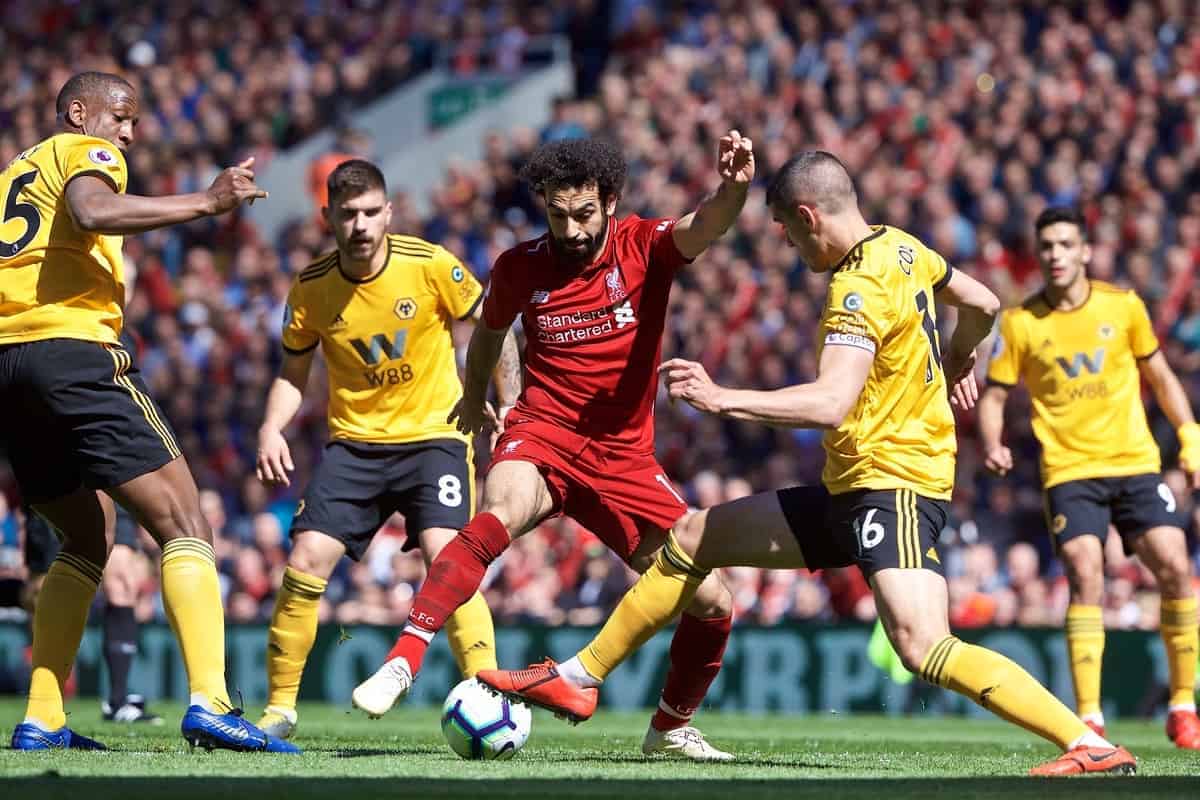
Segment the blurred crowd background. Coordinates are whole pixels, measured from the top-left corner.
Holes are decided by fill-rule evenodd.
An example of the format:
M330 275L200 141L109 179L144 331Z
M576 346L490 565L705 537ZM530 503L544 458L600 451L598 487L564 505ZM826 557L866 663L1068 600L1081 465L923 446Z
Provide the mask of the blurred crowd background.
M768 389L813 378L812 338L827 280L804 269L763 206L765 180L793 152L814 146L839 154L854 174L868 220L907 228L1014 305L1041 283L1032 245L1032 220L1047 203L1081 205L1091 227L1094 277L1134 287L1148 303L1165 352L1193 397L1200 394L1200 6L1182 0L1086 3L1067 10L1045 2L825 1L804 4L750 0L676 3L618 0L492 4L473 0L73 2L32 1L0 6L0 164L55 130L54 97L65 79L81 68L120 71L141 88L141 120L129 159L131 193L157 194L204 190L219 168L252 154L263 168L274 154L327 127L340 131L335 151L297 179L318 196L321 178L342 153L370 157L375 143L354 128L356 110L438 62L462 73L518 68L526 41L545 33L570 39L578 92L555 101L550 125L489 134L483 160L450 164L423 217L402 186L393 186L394 229L442 243L485 280L496 254L543 231L542 209L515 176L532 147L549 139L598 134L619 142L631 169L618 212L667 217L687 212L715 184L716 139L733 126L754 139L759 177L735 229L682 274L673 293L664 353L701 360L720 383ZM303 410L288 432L297 468L291 490L268 491L253 477L256 433L277 363L284 297L295 274L333 244L315 216L313 212L272 241L241 216L226 216L126 239L125 253L138 278L126 321L144 339L140 368L172 423L203 493L203 507L216 533L228 615L232 621L265 621L285 562L291 514L325 442L323 373L313 379ZM1028 401L1019 391L1009 407L1009 440L1019 463L1002 482L983 472L973 416L961 415L958 483L943 543L955 626L1061 624L1068 594L1045 533ZM705 417L663 400L656 409L659 457L690 503L703 507L755 491L818 480L823 457L817 432L779 430ZM559 519L518 541L487 577L488 597L499 622L593 623L603 619L630 582L630 572L575 523ZM855 568L815 574L729 569L740 623L874 619L870 593ZM424 572L419 556L400 552L404 520L392 519L361 563L343 562L325 595L323 620L400 624ZM1112 537L1104 614L1109 627L1157 627L1153 578ZM20 578L22 522L16 483L0 459L0 578ZM154 548L147 538L140 619L160 617ZM1175 466L1175 434L1147 394L1152 426L1168 466ZM1194 526L1199 515L1182 473L1170 471L1167 479Z

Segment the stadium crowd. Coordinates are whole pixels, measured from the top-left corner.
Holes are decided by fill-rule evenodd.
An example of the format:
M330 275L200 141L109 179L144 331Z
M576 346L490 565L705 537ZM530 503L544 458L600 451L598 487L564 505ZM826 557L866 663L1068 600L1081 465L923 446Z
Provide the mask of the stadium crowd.
M52 132L56 88L77 68L121 70L142 88L142 118L130 156L131 192L157 194L204 188L218 167L253 154L260 163L326 125L353 125L354 110L432 64L447 41L451 69L505 68L527 37L552 31L572 38L581 93L557 103L549 126L490 135L483 160L450 166L424 218L397 185L393 228L442 243L484 279L497 253L542 231L541 209L515 176L524 156L545 139L591 134L615 138L629 158L629 181L618 213L680 214L715 184L712 163L718 137L732 124L755 139L759 174L767 177L794 151L815 146L837 153L851 169L868 219L906 228L1016 304L1041 281L1032 247L1032 220L1046 203L1078 203L1089 221L1094 249L1092 276L1135 287L1149 305L1165 352L1193 397L1200 392L1200 10L1181 0L1083 5L1078 15L1043 3L819 2L806 9L764 0L667 3L576 0L555 13L510 3L503 13L482 2L290 2L217 2L31 4L38 13L0 12L0 164ZM139 277L126 319L142 338L141 369L171 420L203 493L203 508L215 530L229 620L264 621L285 563L289 519L324 442L324 379L315 377L290 435L296 470L290 491L269 492L254 477L255 435L278 360L283 301L292 280L331 241L311 215L271 242L243 219L208 220L126 239L126 258ZM823 300L825 278L806 272L769 218L759 185L731 233L682 274L674 292L663 353L701 360L719 382L767 389L813 378L812 332ZM1068 597L1042 521L1036 450L1025 400L1010 404L1009 435L1018 466L1004 482L984 473L973 417L960 415L960 475L944 539L954 625L1061 625ZM777 430L708 418L662 399L657 409L659 457L691 503L701 507L766 488L817 480L822 462L819 432ZM574 522L555 519L516 543L488 578L488 595L498 622L596 623L605 617L632 575ZM815 574L729 570L739 623L875 618L871 596L856 569ZM419 556L401 552L403 520L395 519L360 563L343 562L324 597L323 620L400 624L424 572ZM1109 556L1106 622L1110 627L1157 627L1159 615L1151 577L1116 546ZM0 577L20 575L20 516L14 482L0 461ZM140 619L162 617L152 559L146 558ZM1151 404L1151 423L1169 466L1177 446L1169 425ZM1167 478L1193 523L1200 518L1181 472ZM609 21L610 37L589 36L597 19Z

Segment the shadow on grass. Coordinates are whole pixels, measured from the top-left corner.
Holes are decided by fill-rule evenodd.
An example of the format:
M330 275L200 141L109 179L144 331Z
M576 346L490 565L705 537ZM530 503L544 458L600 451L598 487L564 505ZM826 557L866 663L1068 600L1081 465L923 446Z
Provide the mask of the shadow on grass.
M1014 800L1052 797L1109 798L1200 798L1200 778L1170 777L1057 779L999 778L792 779L772 780L766 773L761 779L661 780L466 779L344 778L66 778L50 773L38 777L3 780L6 797L26 797L31 791L38 800L62 798L95 800L169 797L173 800L211 800L224 797L283 798L290 800L327 800L331 797L358 800L399 797L551 798L631 798L671 796L672 800L698 800L702 798L729 800L737 793L749 798L806 798L865 800L924 800L929 797L980 800Z

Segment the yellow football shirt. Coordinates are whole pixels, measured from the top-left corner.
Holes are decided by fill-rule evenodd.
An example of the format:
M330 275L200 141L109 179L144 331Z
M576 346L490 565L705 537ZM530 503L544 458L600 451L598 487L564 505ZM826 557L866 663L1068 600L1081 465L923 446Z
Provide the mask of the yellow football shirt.
M1090 295L1081 307L1068 311L1053 310L1040 292L1018 307L1004 310L988 373L988 382L1010 387L1023 380L1030 392L1033 410L1033 429L1042 449L1041 466L1045 488L1073 480L1160 472L1160 452L1150 432L1140 392L1140 376L1137 361L1154 355L1159 346L1143 301L1133 292L1099 281L1090 281Z
M441 247L414 237L390 235L387 240L390 255L383 269L365 282L349 278L342 272L336 251L319 259L299 275L289 294L282 341L287 351L300 354L321 345L329 372L328 422L332 437L364 442L401 443L441 438L468 440L445 420L462 393L451 333L452 321L469 317L482 298L482 286L456 258Z
M953 486L956 447L955 428L942 369L933 294L949 281L952 271L943 258L914 237L894 227L881 226L852 249L834 271L820 323L819 348L838 344L859 347L875 354L862 394L840 427L826 432L823 442L827 457L822 480L832 494L862 489L879 490L904 488L934 499L949 499Z
M69 181L85 173L105 178L119 194L127 189L126 161L118 148L107 140L70 133L56 134L20 154L0 172L0 345L52 338L74 338L115 344L121 331L124 295L122 237L80 232L74 225L66 204L65 191Z

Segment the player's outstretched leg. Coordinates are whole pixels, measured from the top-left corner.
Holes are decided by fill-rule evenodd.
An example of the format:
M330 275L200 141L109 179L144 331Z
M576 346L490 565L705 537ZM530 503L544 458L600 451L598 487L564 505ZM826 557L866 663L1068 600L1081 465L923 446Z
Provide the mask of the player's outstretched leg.
M507 547L511 540L506 525L491 511L483 511L475 516L441 552L434 560L414 600L407 623L381 668L352 691L352 703L373 718L380 717L408 692L420 668L427 648L452 614L477 593L487 568Z
M698 568L682 550L672 533L651 565L622 599L597 636L573 658L559 665L550 660L523 670L481 671L477 677L482 683L530 704L545 708L576 722L584 721L592 716L598 703L598 686L616 666L691 604L698 589L708 576L707 571Z
M137 516L162 547L161 568L163 602L166 614L178 641L188 675L191 701L181 723L181 734L190 745L213 749L297 753L299 748L268 735L242 717L242 710L233 707L226 692L224 674L224 619L211 530L200 510L198 494L188 466L181 457L111 490L114 497Z
M1180 749L1200 750L1200 720L1197 716L1194 691L1197 653L1200 649L1200 638L1197 627L1197 602L1192 584L1192 577L1185 536L1182 530L1173 526L1155 526L1133 541L1133 549L1142 561L1154 574L1161 593L1160 631L1167 657L1169 680L1168 714L1166 732L1169 739Z
M1030 771L1032 775L1050 776L1097 772L1132 774L1137 768L1133 757L1095 733L1023 668L999 653L961 641L949 633L947 621L948 596L945 579L931 570L888 568L875 573L870 579L880 616L891 640L906 667L930 683L963 694L982 707L1058 745L1065 754Z
M421 666L425 652L436 633L444 627L449 617L476 594L488 567L508 547L512 538L525 532L553 511L554 501L540 472L532 463L512 460L497 463L488 474L482 508L444 547L431 564L427 576L415 598L406 624L382 667L352 691L352 703L371 717L380 717L408 692Z
M107 555L106 530L111 531L114 515L112 502L92 490L81 489L37 507L65 537L63 548L49 567L37 598L33 619L32 671L25 719L12 732L11 747L18 750L73 749L104 750L104 745L67 728L62 689L70 674L82 637L90 606L97 590Z

